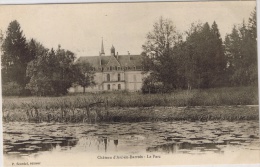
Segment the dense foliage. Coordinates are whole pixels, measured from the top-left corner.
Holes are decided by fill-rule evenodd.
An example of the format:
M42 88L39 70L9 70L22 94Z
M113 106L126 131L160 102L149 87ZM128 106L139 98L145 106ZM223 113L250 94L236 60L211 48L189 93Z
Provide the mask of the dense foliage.
M226 54L228 61L228 65L227 69L229 74L228 74L230 78L230 82L232 86L251 85L257 85L257 36L256 31L257 33L256 24L256 9L254 11L249 19L248 25L246 25L244 21L240 27L234 26L231 34L226 35L225 42Z
M57 96L66 94L69 88L75 83L82 85L83 81L85 88L93 83L93 73L89 70L92 68L88 65L85 66L89 68L83 68L84 64L74 64L75 56L71 51L65 50L59 46L57 50L48 49L34 39L27 41L22 32L20 25L17 21L12 21L9 25L6 35L6 38L3 39L2 35L0 36L3 42L2 47L3 52L1 57L2 65L2 73L3 95L22 95L29 94L41 96ZM84 82L86 78L85 76L88 76L88 82Z
M224 42L222 41L217 24L215 20L211 26L207 23L193 23L188 31L186 31L185 40L183 40L181 35L177 32L175 27L169 19L160 18L154 25L153 31L147 34L146 41L143 47L143 51L142 55L143 59L143 66L146 72L150 72L150 76L145 79L142 90L145 93L152 93L170 91L177 89L191 89L210 88L228 86L242 86L257 85L257 59L256 10L254 10L249 18L249 22L246 26L245 22L238 28L234 26L232 33L227 35Z
M55 52L52 48L49 52L47 49L43 50L42 54L37 55L36 59L35 59L28 64L27 71L27 76L30 77L30 81L26 87L30 90L32 94L41 96L52 95L62 95L67 93L67 89L72 86L73 80L73 62L75 58L73 53L69 51L64 50L59 47Z
M185 35L178 33L173 23L170 19L159 18L158 22L155 23L152 31L147 34L142 54L143 59L142 63L144 71L150 74L143 82L142 92L149 93L169 92L178 89L197 89L221 87L234 86L256 86L258 81L257 78L257 46L256 9L254 9L247 24L244 20L241 25L234 25L231 33L226 35L224 42L221 38L217 23L214 21L211 25L208 23L193 23ZM19 23L15 20L10 23L4 36L0 31L2 87L3 95L22 95L29 94L41 96L64 95L73 84L80 85L84 88L84 93L86 87L94 85L94 73L90 64L74 63L75 57L74 53L63 49L59 46L57 50L52 49L48 49L34 39L26 40Z
M93 86L97 83L94 82L94 78L95 74L93 70L92 70L93 68L89 63L85 62L78 62L75 67L75 72L76 76L75 80L77 81L73 84L79 85L83 87L83 93L85 93L86 86L87 87L89 86Z
M28 81L28 79L26 76L26 71L27 63L31 61L33 57L29 52L28 45L21 29L20 24L16 21L12 21L9 25L7 30L5 39L3 40L2 49L1 61L2 65L1 64L2 70L1 68L2 76L2 81L3 85L13 84L11 83L14 82L21 86L23 91ZM3 89L3 93L5 93L5 89Z

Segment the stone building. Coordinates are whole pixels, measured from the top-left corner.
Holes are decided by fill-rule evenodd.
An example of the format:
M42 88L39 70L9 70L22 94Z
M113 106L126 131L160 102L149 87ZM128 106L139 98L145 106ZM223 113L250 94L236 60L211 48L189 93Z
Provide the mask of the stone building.
M129 53L126 55L119 55L115 51L114 45L111 48L111 52L109 56L106 56L104 51L103 40L101 46L101 51L99 56L94 56L80 57L75 63L84 63L84 62L88 63L92 66L95 73L94 82L95 80L96 86L88 87L84 90L87 92L108 91L122 90L126 90L132 92L141 90L143 79L146 76L143 74L141 62L142 60L141 55L130 55ZM70 92L83 92L83 87L77 85L70 89Z

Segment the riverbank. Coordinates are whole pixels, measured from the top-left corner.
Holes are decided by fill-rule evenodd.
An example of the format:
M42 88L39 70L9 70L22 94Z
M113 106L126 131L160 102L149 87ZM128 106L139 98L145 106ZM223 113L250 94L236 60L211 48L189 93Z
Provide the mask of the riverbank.
M40 109L28 111L29 110L18 109L10 110L3 112L3 122L12 122L16 121L21 122L61 122L80 123L85 122L89 123L106 122L131 122L154 121L206 121L225 120L229 121L248 120L259 120L259 111L258 106L198 106L196 107L146 107L138 108L140 107L130 108L110 108L106 111L105 108L90 108L88 112L84 109L74 108L76 109L58 109L56 110Z
M109 92L78 94L69 95L61 97L3 97L3 120L9 122L7 121L52 122L109 122L154 121L161 120L165 121L180 120L196 121L221 120L254 120L259 119L258 107L246 106L249 105L258 105L258 89L255 87L235 87L231 88L219 88L200 90L193 90L189 91L185 90L176 91L169 94L148 94L121 92Z

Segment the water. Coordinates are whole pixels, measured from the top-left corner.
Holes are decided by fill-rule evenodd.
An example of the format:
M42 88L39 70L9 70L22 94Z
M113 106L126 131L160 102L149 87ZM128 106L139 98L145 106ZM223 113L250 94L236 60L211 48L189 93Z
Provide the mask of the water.
M243 152L260 155L259 128L259 123L255 121L230 122L224 121L192 122L176 121L178 122L151 122L129 123L115 123L85 124L55 123L57 124L43 123L36 124L32 123L21 123L17 122L7 123L3 124L4 156L7 166L14 162L21 161L42 161L48 157L48 160L53 159L53 155L63 157L74 155L85 157L85 155L91 155L97 159L112 158L116 156L121 159L129 159L130 155L136 158L147 158L151 155L160 158L175 155L187 156L194 155L202 157L210 155L214 157L225 156L230 153Z

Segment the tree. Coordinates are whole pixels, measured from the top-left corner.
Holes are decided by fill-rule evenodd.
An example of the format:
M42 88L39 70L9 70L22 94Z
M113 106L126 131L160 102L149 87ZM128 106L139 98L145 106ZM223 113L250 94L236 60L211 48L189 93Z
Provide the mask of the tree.
M226 84L226 80L224 79L226 74L224 73L226 72L227 60L224 53L224 48L222 39L220 35L218 27L215 21L214 21L211 28L212 38L212 43L211 41L212 48L213 60L212 64L211 69L213 69L212 73L214 75L212 80L211 81L211 86L215 87L216 86L222 86Z
M2 30L0 28L0 42L1 52L2 50L2 42L3 44L4 36Z
M232 33L226 36L224 44L225 44L225 53L227 60L227 70L230 83L230 85L234 86L236 85L240 85L240 80L241 82L239 75L240 77L242 71L239 70L240 67L242 67L241 54L239 50L241 42L240 43L240 39L241 41L239 33L235 25L232 30Z
M223 81L224 74L226 65L226 61L224 53L224 49L222 45L222 40L220 37L219 31L216 22L213 22L211 28L207 22L203 24L199 23L197 24L192 24L191 28L187 33L187 37L185 43L186 51L184 55L186 62L185 64L186 70L185 74L188 85L189 88L193 87L200 88L207 88L219 86L223 85L222 81Z
M226 53L225 53L228 60L228 66L227 70L229 75L231 86L238 86L257 85L257 71L258 73L257 66L257 53L256 18L256 10L254 10L250 16L248 25L246 25L245 20L238 28L234 26L232 33L227 35L225 39L225 45Z
M2 78L3 84L7 83L8 82L15 82L19 84L22 88L24 88L28 80L27 81L26 75L26 71L27 63L28 63L33 59L29 56L27 46L26 39L24 36L19 23L15 20L9 24L6 34L6 38L5 38L2 46L3 52L1 59L2 63Z
M94 86L96 83L94 81L94 71L92 70L93 68L89 63L81 62L76 64L75 65L75 81L76 81L75 83L83 87L83 93L85 93L85 91L86 87L90 86Z
M177 33L176 29L171 20L160 17L160 19L155 23L153 27L153 31L148 33L146 37L146 41L143 47L144 52L142 53L143 57L143 66L145 70L150 72L151 76L154 77L152 80L156 80L158 83L162 82L163 84L164 90L170 90L176 87L176 76L177 66L174 60L173 51L173 47L181 40L181 36Z
M33 95L44 96L53 95L57 96L67 94L67 89L71 87L75 77L74 78L75 70L74 63L75 55L70 51L66 51L59 46L57 50L55 51L52 49L49 51L43 48L43 46L38 44L37 54L35 59L28 64L27 71L27 76L30 77L30 81L25 88L29 88Z

